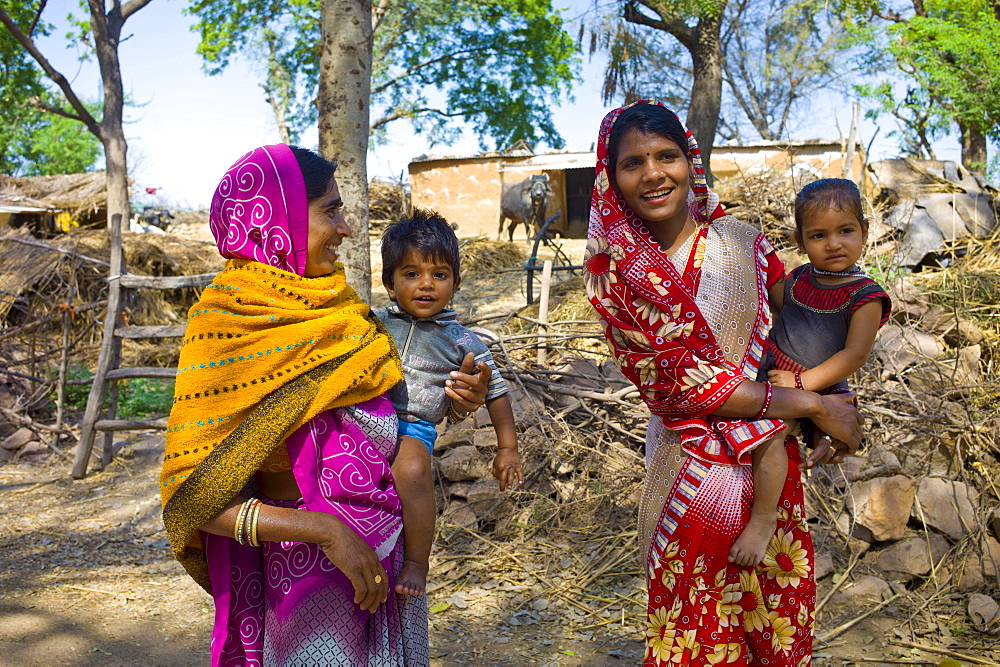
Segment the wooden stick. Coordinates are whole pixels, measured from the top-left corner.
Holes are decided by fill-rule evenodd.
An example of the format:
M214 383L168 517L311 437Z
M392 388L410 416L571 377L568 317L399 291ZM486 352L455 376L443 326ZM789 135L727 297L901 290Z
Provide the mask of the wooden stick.
M120 313L121 288L118 281L111 280L108 287L108 303L103 330L101 348L82 424L81 435L71 473L75 479L80 479L86 474L92 450L94 437L94 426L102 409L107 387L106 374L109 369L113 354L113 349L116 343L114 333ZM109 228L109 239L111 263L109 273L111 277L122 275L124 264L121 236L122 216L118 214L113 214Z
M872 615L900 597L903 593L898 593L859 616L852 619L838 626L817 639L816 644L822 644L844 632L868 617Z
M923 650L929 652L944 655L975 664L997 667L998 663L942 648L934 647L898 640L889 640L890 644L895 645Z
M55 427L62 429L63 416L66 399L66 381L68 372L71 323L70 309L75 293L75 288L71 283L67 295L66 308L62 314L63 319L62 344L57 385L56 414ZM53 435L52 445L58 452L60 433L56 431Z
M35 247L43 248L49 250L106 267L111 266L107 262L84 255L48 244L35 241L31 241L16 237L6 237L4 241L11 241Z
M549 299L551 284L552 268L553 264L551 260L544 260L541 282L541 291L539 305L538 340L537 365L540 368L545 368L547 364L547 350L545 342L548 331L548 321Z
M846 569L841 577L816 607L814 612L817 616L831 598L842 586L847 579L851 571L859 560L860 552L856 552L851 555L850 560Z

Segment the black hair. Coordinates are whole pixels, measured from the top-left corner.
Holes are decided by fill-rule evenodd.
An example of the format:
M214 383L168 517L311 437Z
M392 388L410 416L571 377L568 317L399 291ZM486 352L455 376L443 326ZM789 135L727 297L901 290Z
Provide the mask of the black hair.
M453 229L443 217L434 211L416 208L408 216L387 226L382 234L381 251L383 268L382 279L385 284L393 287L393 273L400 264L408 251L416 251L424 257L447 264L452 268L456 282L460 277L460 262L458 241Z
M293 153L299 166L305 183L307 198L310 202L321 197L325 193L337 167L337 162L327 160L314 151L297 146L289 146Z
M610 133L608 143L608 169L610 174L614 174L618 158L619 145L623 137L634 128L644 134L661 136L669 139L678 144L685 158L689 159L689 149L686 130L673 112L657 104L639 103L628 108L618 116Z
M803 247L803 230L806 218L822 211L835 210L846 212L855 216L861 227L863 236L867 237L869 223L865 216L860 192L856 184L851 180L834 178L828 178L815 181L804 186L797 195L794 203L795 239L800 248Z

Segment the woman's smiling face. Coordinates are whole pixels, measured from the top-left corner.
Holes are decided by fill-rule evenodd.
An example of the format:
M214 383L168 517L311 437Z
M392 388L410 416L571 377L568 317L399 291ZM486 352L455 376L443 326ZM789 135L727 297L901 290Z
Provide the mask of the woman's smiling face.
M332 176L326 190L320 197L309 202L309 218L308 249L304 277L317 277L332 274L335 269L335 264L339 257L337 250L345 237L350 236L351 230L344 217L343 204L336 181Z
M690 187L689 175L692 168L680 146L673 140L657 134L648 134L633 128L619 140L616 162L613 167L617 189L627 205L652 228L664 226L682 228L689 215L687 198Z

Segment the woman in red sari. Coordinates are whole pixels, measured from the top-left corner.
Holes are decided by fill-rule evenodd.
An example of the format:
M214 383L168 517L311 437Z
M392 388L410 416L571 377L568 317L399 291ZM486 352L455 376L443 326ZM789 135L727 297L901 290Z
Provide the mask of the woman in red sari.
M647 474L639 520L640 547L645 550L649 592L646 664L807 665L811 659L814 603L813 549L803 513L799 450L795 438L785 436L783 420L808 417L839 445L824 441L802 466L839 461L858 447L862 426L857 411L842 399L754 382L771 319L769 291L779 293L784 267L760 231L726 214L706 182L697 144L673 113L650 99L608 113L601 126L586 259L588 295L603 321L609 345L621 370L638 387L652 414L646 438ZM753 498L750 451L774 439L787 450L788 470L778 509L777 527L762 561L754 568L729 563L729 550L749 519Z

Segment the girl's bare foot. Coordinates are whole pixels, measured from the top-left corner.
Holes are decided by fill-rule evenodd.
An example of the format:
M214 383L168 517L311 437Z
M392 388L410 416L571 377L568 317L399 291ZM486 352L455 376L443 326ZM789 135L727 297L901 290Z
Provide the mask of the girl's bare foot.
M751 567L757 565L763 558L768 544L776 529L777 517L775 512L762 517L753 515L744 530L735 541L729 552L729 562Z
M406 559L403 564L395 585L395 592L398 594L405 594L417 596L424 595L426 588L426 581L428 570L428 565L419 563L415 561Z

